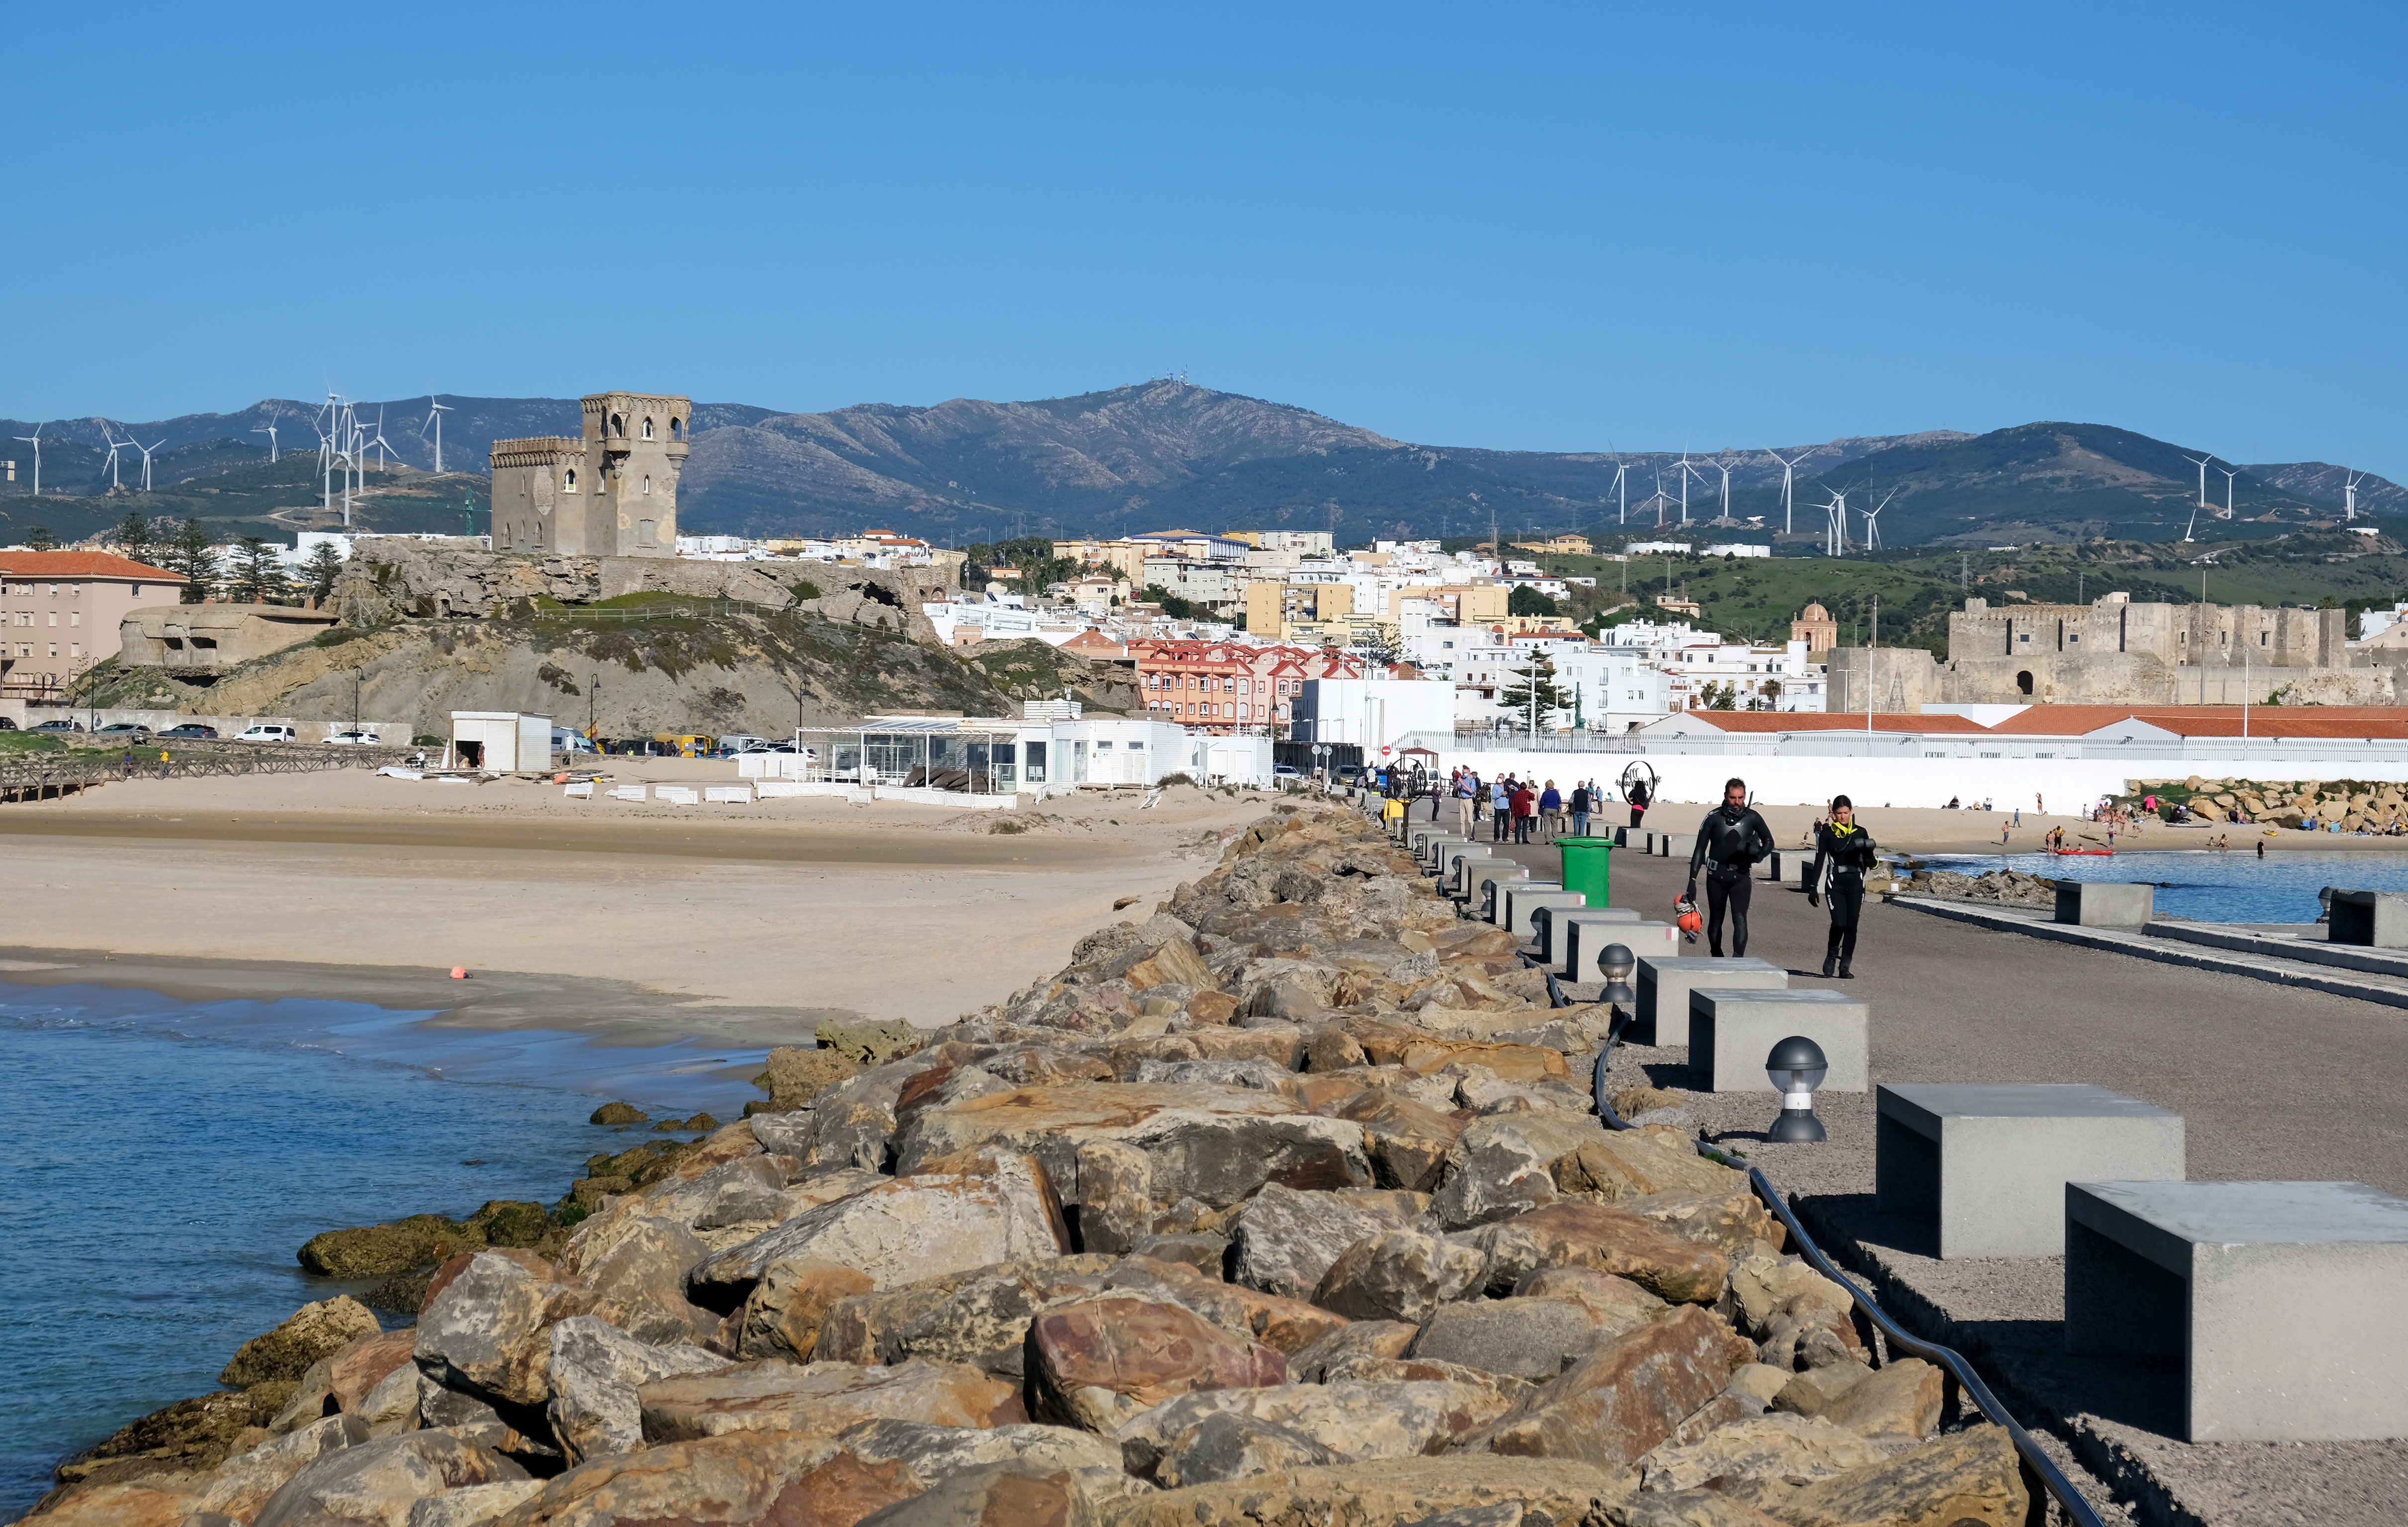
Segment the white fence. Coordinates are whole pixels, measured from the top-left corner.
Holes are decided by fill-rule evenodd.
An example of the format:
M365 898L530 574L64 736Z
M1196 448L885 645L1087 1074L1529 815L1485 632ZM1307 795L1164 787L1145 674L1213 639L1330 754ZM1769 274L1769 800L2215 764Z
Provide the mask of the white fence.
M2343 779L2408 783L2408 757L2286 760L2270 744L2266 752L2215 759L2053 760L1884 759L1832 757L1733 757L1651 753L1643 759L1660 779L1656 799L1666 804L1718 802L1726 778L1742 777L1761 804L1821 806L1839 793L1848 793L1859 806L1942 807L1953 797L1968 803L1988 799L2002 810L2046 803L2053 812L2085 812L2103 795L2124 793L2128 780L2200 778L2293 781ZM1566 790L1577 779L1594 778L1611 792L1629 759L1616 755L1568 756L1562 753L1479 752L1440 749L1438 768L1441 778L1461 765L1490 778L1507 773L1522 778L1551 779Z

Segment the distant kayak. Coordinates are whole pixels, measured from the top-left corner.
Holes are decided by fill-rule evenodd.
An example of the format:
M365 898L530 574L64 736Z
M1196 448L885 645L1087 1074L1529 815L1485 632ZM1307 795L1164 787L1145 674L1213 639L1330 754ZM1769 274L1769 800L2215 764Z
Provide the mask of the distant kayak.
M2114 850L2110 849L2087 848L2086 849L2051 849L2047 850L2052 856L2113 856Z

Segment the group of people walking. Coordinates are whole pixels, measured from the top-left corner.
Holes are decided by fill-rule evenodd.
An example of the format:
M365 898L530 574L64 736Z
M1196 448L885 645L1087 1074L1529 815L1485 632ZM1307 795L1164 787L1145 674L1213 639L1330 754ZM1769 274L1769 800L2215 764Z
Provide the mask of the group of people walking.
M1751 806L1743 779L1727 779L1722 804L1709 814L1698 831L1692 851L1685 901L1694 906L1702 872L1706 894L1705 933L1711 957L1724 955L1724 923L1729 922L1733 955L1742 957L1747 953L1754 866L1773 851L1774 840L1762 817ZM1828 907L1829 922L1822 976L1852 978L1867 875L1877 865L1873 835L1854 820L1852 800L1843 793L1831 800L1828 818L1815 825L1815 856L1805 881L1810 905Z
M1476 836L1476 823L1488 821L1493 841L1523 844L1549 842L1565 835L1587 836L1590 817L1604 807L1606 798L1594 780L1576 781L1569 791L1560 790L1555 780L1529 781L1507 774L1486 780L1470 769L1458 768L1452 776L1446 791L1455 803L1459 831L1467 837Z

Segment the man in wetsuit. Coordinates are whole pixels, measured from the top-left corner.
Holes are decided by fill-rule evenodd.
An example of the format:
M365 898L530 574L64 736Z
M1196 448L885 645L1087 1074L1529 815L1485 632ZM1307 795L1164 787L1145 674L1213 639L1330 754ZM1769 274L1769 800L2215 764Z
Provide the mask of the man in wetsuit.
M1751 868L1773 850L1773 841L1763 818L1747 806L1747 790L1742 778L1727 780L1724 804L1707 815L1696 836L1689 871L1688 894L1694 901L1700 866L1705 867L1708 903L1707 934L1711 957L1722 957L1722 927L1727 906L1729 910L1733 933L1733 954L1744 957L1748 940L1747 914L1752 893Z
M1875 844L1870 833L1854 823L1852 803L1846 794L1832 799L1830 820L1817 828L1816 855L1806 880L1810 905L1819 905L1823 894L1828 894L1830 925L1822 976L1853 978L1852 962L1856 941L1867 873L1875 866ZM1830 867L1828 892L1824 890L1827 862Z

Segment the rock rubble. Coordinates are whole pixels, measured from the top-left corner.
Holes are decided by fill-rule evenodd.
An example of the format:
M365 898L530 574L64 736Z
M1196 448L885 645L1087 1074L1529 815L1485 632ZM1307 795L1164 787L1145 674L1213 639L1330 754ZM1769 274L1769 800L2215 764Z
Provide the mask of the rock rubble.
M413 1325L388 1334L349 1299L310 1306L236 1355L223 1393L170 1406L68 1464L33 1520L259 1527L1025 1522L1134 1527L1345 1522L1352 1527L1544 1527L1663 1522L2021 1524L2032 1502L2014 1452L1994 1427L1942 1432L1941 1375L1912 1360L1873 1368L1843 1292L1793 1257L1741 1174L1698 1156L1677 1127L1602 1132L1579 1077L1607 1015L1552 1005L1504 931L1458 918L1406 857L1353 812L1308 808L1266 817L1152 915L1090 935L1057 976L934 1034L850 1033L771 1061L762 1109L697 1141L652 1140L601 1157L563 1201L326 1233L301 1252L313 1272L423 1277Z

